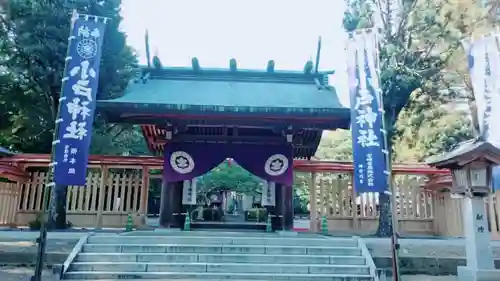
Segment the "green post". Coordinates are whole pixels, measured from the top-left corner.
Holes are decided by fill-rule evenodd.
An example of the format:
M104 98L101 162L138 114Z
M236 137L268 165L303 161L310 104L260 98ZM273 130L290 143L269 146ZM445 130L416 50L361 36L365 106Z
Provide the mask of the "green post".
M272 229L272 225L271 214L268 214L268 215L266 223L266 232L270 232L274 231Z
M190 219L190 215L188 211L186 214L184 225L184 230L186 231L190 231L190 223L191 225Z
M328 226L326 216L323 216L321 220L321 230L322 234L327 235L328 233Z
M134 231L133 230L133 221L132 214L128 214L127 220L126 227L125 231L128 232Z

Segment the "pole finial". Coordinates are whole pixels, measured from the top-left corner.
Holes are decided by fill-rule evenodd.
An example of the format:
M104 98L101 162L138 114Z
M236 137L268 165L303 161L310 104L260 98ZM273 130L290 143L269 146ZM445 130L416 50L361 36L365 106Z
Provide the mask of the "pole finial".
M322 39L320 35L318 38L318 39L316 55L315 69L315 73L318 73L319 69L320 57L321 53L321 49Z
M151 66L150 48L149 41L149 33L147 28L145 31L145 48L147 64L148 68L152 67Z

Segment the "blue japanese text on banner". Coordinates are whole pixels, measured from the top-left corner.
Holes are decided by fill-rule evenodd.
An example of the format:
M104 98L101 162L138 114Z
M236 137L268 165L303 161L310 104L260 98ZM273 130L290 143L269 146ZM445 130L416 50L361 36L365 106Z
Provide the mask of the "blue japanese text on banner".
M74 21L68 48L69 52L67 65L63 80L62 97L60 111L59 128L55 153L54 182L59 185L76 185L81 186L85 185L89 151L96 100L96 95L98 84L102 42L106 24L101 19L97 20L93 17L78 18Z
M499 34L492 34L473 41L464 43L468 57L470 78L474 90L480 134L489 142L500 148L500 131L495 126L491 127L492 120L500 120L500 83L496 82L500 80L500 54L498 48L497 42ZM493 190L500 190L500 166L493 167Z
M353 150L354 180L354 187L358 193L369 192L377 192L381 193L387 190L387 176L384 172L386 168L385 157L383 151L382 116L379 112L380 90L379 82L375 64L376 48L373 34L365 32L361 33L353 34L349 41L348 48L350 93L351 99L351 123Z

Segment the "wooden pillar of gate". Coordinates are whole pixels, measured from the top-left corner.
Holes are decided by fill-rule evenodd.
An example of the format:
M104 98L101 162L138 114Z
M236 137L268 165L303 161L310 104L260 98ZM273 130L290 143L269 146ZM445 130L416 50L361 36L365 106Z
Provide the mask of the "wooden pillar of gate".
M109 169L107 165L103 165L101 168L101 175L99 187L98 198L97 214L96 223L96 228L100 228L102 227L103 219L103 214L104 204L106 196L106 188L109 178L108 180L109 174ZM109 197L112 194L108 194Z
M159 222L160 226L167 228L170 227L172 220L171 200L172 198L171 194L171 190L169 190L169 183L168 183L163 179L162 178L162 182L160 198Z
M148 205L149 183L149 167L147 166L143 166L142 169L142 185L141 187L139 213L140 214L143 225L147 225L148 211Z
M183 225L184 214L183 216L182 193L183 189L182 186L182 182L174 182L168 183L163 180L162 184L160 206L160 213L159 220L160 226L167 228L181 228Z
M272 220L272 226L273 230L282 230L283 222L283 202L282 185L277 183L275 185L275 200L274 213L275 217Z
M309 196L310 206L310 231L315 232L317 232L317 225L318 227L317 220L317 209L316 202L317 204L316 191L316 172L311 172L311 178L309 186L310 192Z
M183 181L173 182L170 188L171 189L171 193L170 193L172 197L171 201L172 207L173 222L171 226L173 228L179 228L183 229L184 225L185 217L185 209L183 203L182 205L183 187Z
M282 209L283 223L284 229L282 230L289 231L293 230L294 213L293 206L293 186L289 186L281 185L282 201L283 206Z

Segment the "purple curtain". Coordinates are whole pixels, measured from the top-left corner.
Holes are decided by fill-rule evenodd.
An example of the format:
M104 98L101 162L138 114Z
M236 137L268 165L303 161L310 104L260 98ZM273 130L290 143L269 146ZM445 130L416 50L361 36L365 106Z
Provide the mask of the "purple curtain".
M215 147L210 147L213 145L197 144L179 144L174 143L165 145L164 172L164 179L168 182L173 182L186 180L190 180L196 177L203 175L217 166L227 158L224 152L218 152Z
M227 158L232 158L245 169L251 173L266 180L275 182L290 186L293 184L293 154L291 145L259 145L215 144L174 144L165 145L164 178L168 182L187 180L200 176L208 172L222 162Z
M283 146L269 145L239 145L233 157L238 164L251 173L263 179L279 183L290 187L293 183L293 167L292 147L284 145Z

